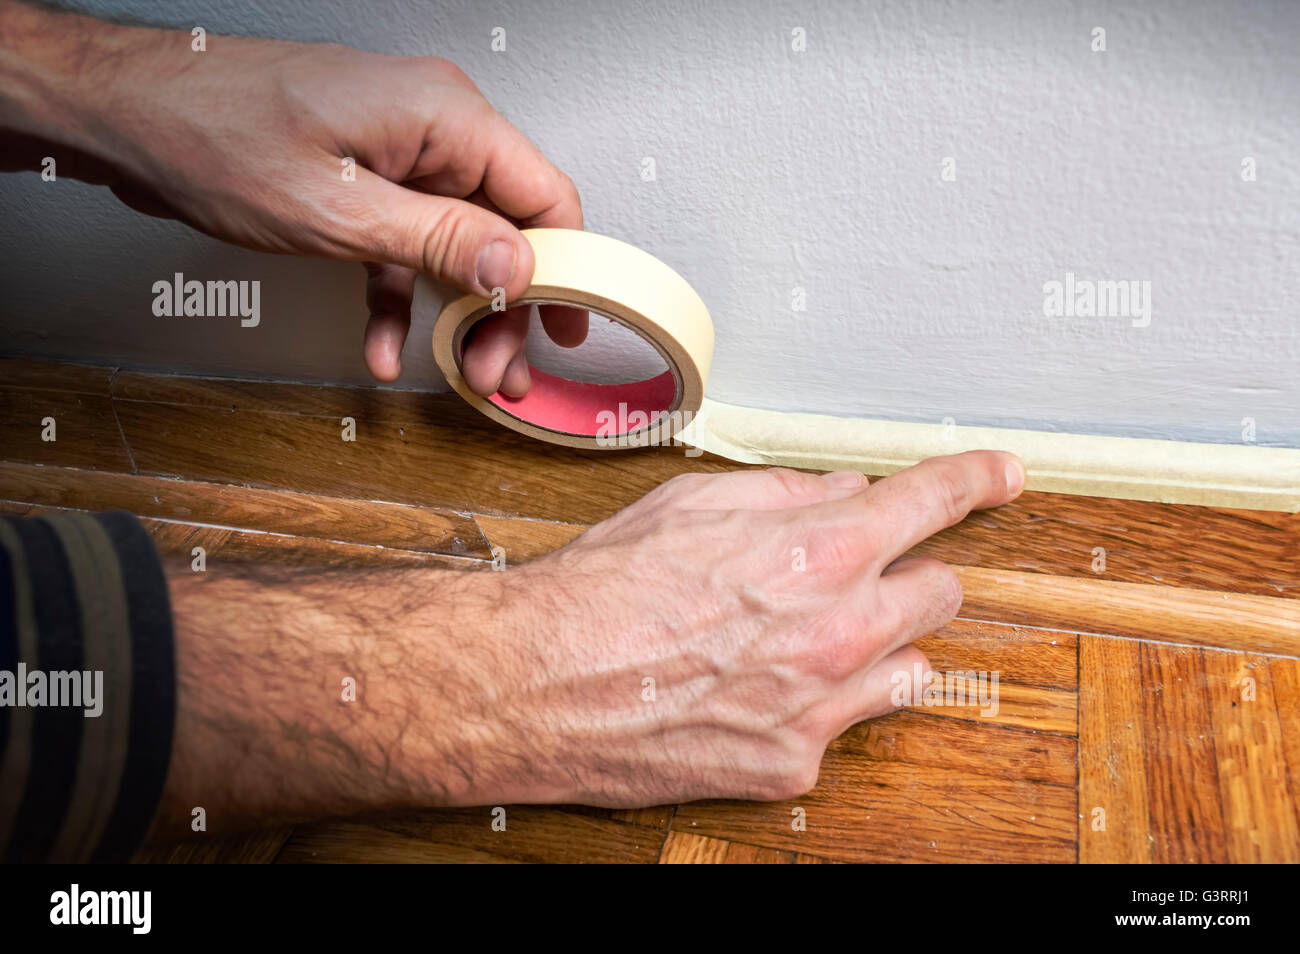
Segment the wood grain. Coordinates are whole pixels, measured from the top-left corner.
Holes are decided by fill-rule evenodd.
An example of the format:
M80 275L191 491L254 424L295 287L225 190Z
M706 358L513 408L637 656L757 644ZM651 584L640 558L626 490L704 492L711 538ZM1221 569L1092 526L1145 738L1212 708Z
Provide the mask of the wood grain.
M1141 677L1141 644L1135 641L1088 636L1079 636L1079 861L1093 863L1139 863L1151 861L1151 828L1144 740L1146 728Z
M1290 598L1300 597L1300 514L1188 506L1056 494L1026 493L1012 503L993 510L974 513L962 523L923 542L915 551L957 564L1111 582L1140 583ZM1104 550L1104 570L1097 572L1092 567L1101 565L1098 550Z
M1073 736L1077 732L1076 691L1077 649L1073 634L958 619L915 644L927 657L934 672L945 674L945 686L952 684L957 691L950 696L966 705L918 706L912 707L939 717L964 719L999 725L1014 726ZM982 672L984 692L990 691L992 674L997 674L996 706L978 704Z
M1296 656L1300 656L1300 600L1264 597L1238 593L1205 591L1169 586L1080 579L957 566L965 597L960 612L965 617L988 618L1071 630Z
M1281 738L1281 744L1291 798L1291 808L1300 826L1300 660L1269 658L1268 663Z
M1219 793L1211 717L1202 650L1144 642L1141 649L1142 698L1145 724L1144 741L1149 777L1148 789L1153 861L1157 863L1223 863L1228 861Z
M1248 654L1083 636L1080 645L1080 860L1094 862L1300 862L1300 837L1286 751L1289 742L1272 673L1274 662L1284 671L1282 692L1296 661ZM1097 808L1105 809L1104 829L1097 828Z
M451 809L398 815L365 821L331 822L297 828L278 857L277 862L347 863L474 862L495 861L581 863L650 863L657 862L666 832L577 813L527 806L505 808L506 831L493 830L491 808Z
M4 459L42 465L129 472L134 469L122 437L111 401L107 396L58 390L30 391L0 389L0 442ZM55 422L54 441L44 441L42 420L53 418Z
M214 409L205 407L118 402L118 415L141 473L372 500L384 500L468 512L531 517L560 522L595 523L621 507L615 498L636 499L680 471L677 455L667 448L631 454L568 451L522 438L503 428L497 433L470 426L376 422L357 419L355 443L341 440L341 419ZM691 465L702 471L722 471L729 465L701 460Z
M854 727L829 746L817 787L804 797L779 803L701 802L679 806L672 829L845 861L905 861L972 862L989 861L1070 862L1076 854L1075 740L1068 737L928 716L908 711ZM807 830L796 830L796 809L803 809Z
M116 372L116 368L36 360L28 358L0 358L0 390L33 391L44 391L51 390L96 395L107 397L111 395L111 384Z
M274 861L292 833L292 828L280 827L233 837L211 838L196 836L191 840L169 844L165 843L146 845L132 858L132 863L157 864L161 863L172 864L268 864Z
M983 622L957 620L918 643L935 670L999 672L999 715L985 719L975 707L914 707L851 729L828 748L818 786L804 798L771 805L711 801L680 806L672 830L846 861L973 861L1011 858L1038 861L1073 861L1076 853L1075 638L1071 635ZM1029 703L1023 712L1005 702L1030 687L1041 692L1037 710ZM791 828L793 808L806 811L807 831ZM1022 718L1036 727L1018 727Z
M147 517L332 540L423 552L490 559L488 544L471 517L444 510L197 482L0 462L0 498L63 508L123 509Z
M1300 793L1290 787L1269 658L1259 655L1207 651L1202 654L1213 727L1213 741L1228 858L1232 863L1300 863L1300 834L1294 808Z
M417 567L452 569L489 570L490 562L473 559L269 533L260 533L142 518L142 522L162 555L190 563L194 547L204 548L208 572L217 572L223 563L271 563L327 570L355 568L384 568Z
M669 829L675 805L664 805L633 809L614 809L592 806L565 805L557 807L561 810L588 815L593 817L610 819L662 830Z
M529 561L559 548L579 537L588 528L582 525L477 514L474 519L490 547L500 547L504 552L507 565L515 565Z
M710 802L680 806L672 830L845 861L905 860L920 861L989 860L999 856L1042 861L1074 861L1076 795L1075 638L1066 634L958 619L918 644L936 671L998 672L998 713L989 719L975 706L917 706L850 730L828 748L817 788L804 798L774 805ZM795 807L806 811L807 831L791 827Z
M797 856L795 852L765 848L675 831L668 834L659 860L660 864L795 864Z
M119 402L184 405L231 411L248 411L333 418L352 416L360 420L398 424L411 423L434 423L447 418L465 418L468 423L487 423L453 395L375 387L326 386L283 382L229 379L143 373L123 370L112 377L111 395Z

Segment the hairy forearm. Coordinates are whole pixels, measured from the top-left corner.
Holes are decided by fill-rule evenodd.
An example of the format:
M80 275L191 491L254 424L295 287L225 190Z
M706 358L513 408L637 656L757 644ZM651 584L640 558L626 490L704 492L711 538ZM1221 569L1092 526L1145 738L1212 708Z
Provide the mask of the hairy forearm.
M324 572L250 566L234 572L192 573L187 566L169 573L177 640L178 710L171 768L154 833L161 838L189 833L195 808L204 808L209 833L325 816L404 807L484 803L500 792L496 756L507 746L490 711L501 662L485 657L483 631L502 610L495 574L421 570Z

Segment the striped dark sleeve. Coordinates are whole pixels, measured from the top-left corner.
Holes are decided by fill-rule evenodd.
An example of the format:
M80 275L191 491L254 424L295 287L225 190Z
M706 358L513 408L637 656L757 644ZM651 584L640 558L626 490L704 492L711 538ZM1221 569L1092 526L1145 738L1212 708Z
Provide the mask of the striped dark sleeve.
M144 839L156 811L169 765L175 712L175 652L167 585L154 545L131 514L60 512L30 518L0 517L0 857L7 862L126 861Z

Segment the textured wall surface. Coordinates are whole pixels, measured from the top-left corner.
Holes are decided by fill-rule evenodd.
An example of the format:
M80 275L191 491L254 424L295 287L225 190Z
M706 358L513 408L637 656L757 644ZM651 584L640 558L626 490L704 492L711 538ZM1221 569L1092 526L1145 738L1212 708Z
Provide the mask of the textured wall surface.
M719 335L709 395L719 400L774 409L1226 442L1240 441L1243 417L1255 419L1259 444L1300 445L1300 3L1088 3L1037 2L641 3L535 0L361 3L350 0L281 0L275 3L83 1L82 8L210 31L345 42L378 52L443 55L462 65L487 96L579 184L590 228L630 241L670 262L696 287L713 313ZM3 274L2 350L209 373L362 383L363 278L359 266L253 255L133 214L90 186L25 174L0 180ZM261 279L263 300L260 327L153 317L151 284L179 270L196 279ZM1128 317L1045 317L1043 285L1071 272L1080 279L1150 281L1151 321L1142 328ZM441 388L427 345L440 290L423 287L400 387ZM506 28L507 51L490 51L491 30ZM1106 28L1106 51L1091 50L1096 26ZM805 30L806 50L792 49L793 29ZM1255 182L1242 177L1245 157L1255 161ZM645 158L654 158L655 180L642 179Z

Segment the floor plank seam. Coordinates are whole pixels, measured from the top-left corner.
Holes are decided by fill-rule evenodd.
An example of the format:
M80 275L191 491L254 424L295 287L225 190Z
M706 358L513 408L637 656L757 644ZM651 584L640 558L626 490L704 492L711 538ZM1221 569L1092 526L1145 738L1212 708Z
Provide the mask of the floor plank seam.
M272 858L266 863L271 864L277 864L284 853L297 834L300 826L295 825L291 827L290 831L280 845Z
M656 858L656 864L662 863L662 856L669 837L674 830L674 824L681 804L673 804L667 824L664 830L664 837L660 847L660 851Z
M1201 702L1205 707L1206 724L1210 743L1210 748L1213 753L1214 781L1219 796L1216 800L1219 812L1219 819L1225 839L1223 862L1230 863L1241 861L1232 857L1232 852L1228 839L1233 829L1232 822L1228 814L1228 800L1223 796L1224 788L1218 749L1219 741L1215 722L1213 701L1210 697L1210 688L1207 680L1202 680L1199 687L1204 697ZM1204 648L1196 656L1202 672L1209 672L1204 656Z
M1082 803L1083 769L1083 745L1085 713L1085 694L1082 682L1083 677L1081 656L1082 650L1082 640L1076 638L1075 645L1076 720L1075 753L1075 779L1076 815L1075 842L1075 866L1081 863L1083 831L1083 807Z
M1144 731L1150 728L1146 707L1146 698L1148 690L1146 675L1146 667L1143 663L1142 655L1147 651L1144 647L1138 646L1137 680L1141 701L1137 714L1143 725L1144 733L1140 741L1143 771L1141 782L1142 786L1149 789L1151 779L1159 777L1152 764L1150 748ZM1161 830L1157 823L1155 801L1148 790L1144 795L1147 809L1146 830L1147 844L1143 847L1144 863L1155 863L1155 843L1153 833Z
M112 381L116 376L116 370L109 383L109 403L121 441L132 469L132 475L139 475L140 472L131 447L117 411L116 404L111 396Z
M671 824L671 820L668 828L663 829L660 844L653 863L658 864L662 863L663 855L666 848L667 842L672 833Z

